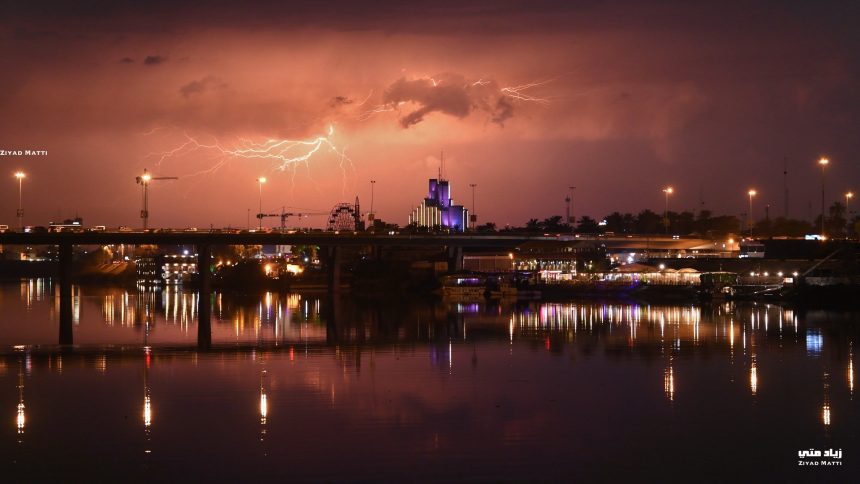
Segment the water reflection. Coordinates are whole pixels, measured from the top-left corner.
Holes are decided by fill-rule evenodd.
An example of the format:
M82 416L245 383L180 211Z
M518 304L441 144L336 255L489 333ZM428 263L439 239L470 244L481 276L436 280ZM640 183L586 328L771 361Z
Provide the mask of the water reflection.
M18 400L16 422L17 432L19 436L19 443L21 442L22 434L23 436L26 423L24 396L24 365L19 357L18 372Z
M848 369L847 371L848 375L849 387L851 396L853 397L854 385L854 376L853 353L853 342L849 342L849 356Z
M674 377L674 369L671 363L671 357L670 362L668 367L664 372L664 391L666 395L670 402L674 401L675 386Z
M623 424L648 427L650 419L661 423L677 441L703 441L685 428L705 415L728 428L742 420L746 434L769 424L774 432L792 429L808 441L795 443L802 448L844 438L857 424L853 364L856 312L811 311L768 304L650 305L631 303L442 303L435 301L375 301L270 292L251 296L216 294L212 300L212 350L196 349L198 294L175 288L156 291L79 287L74 347L55 350L57 315L50 281L25 281L17 287L0 287L5 317L0 322L0 382L11 392L17 383L17 399L1 400L4 409L18 408L14 426L5 426L22 441L25 429L30 442L42 422L55 422L64 411L43 388L83 388L117 388L131 396L111 402L134 422L134 444L139 447L143 429L145 455L169 453L168 437L196 416L183 413L186 407L203 413L198 431L214 439L211 423L234 419L243 427L231 430L239 441L246 431L260 456L282 454L290 435L313 435L322 426L349 435L348 425L377 425L403 432L408 443L425 452L451 452L460 441L497 450L498 441L524 452L546 439L569 444L573 434L598 438L587 414L607 412L608 433L632 431L610 421L622 414L638 415L639 420ZM781 416L771 421L756 412L757 406ZM477 443L457 426L488 438ZM569 432L555 433L555 427L570 421ZM30 389L25 407L25 377ZM316 419L310 429L302 418Z

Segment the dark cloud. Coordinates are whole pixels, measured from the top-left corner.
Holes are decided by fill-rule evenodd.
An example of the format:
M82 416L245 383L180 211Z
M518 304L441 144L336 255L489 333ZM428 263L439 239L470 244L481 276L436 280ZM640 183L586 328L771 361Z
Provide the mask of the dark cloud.
M491 120L495 123L503 125L505 121L513 116L513 107L512 100L506 96L502 96L497 99L494 111L493 111Z
M144 58L143 64L149 66L153 66L161 64L167 61L167 58L159 55L151 55Z
M226 88L228 85L218 78L210 75L198 80L196 80L180 87L179 91L181 95L187 99L194 95L198 95L210 90L217 90Z
M133 59L129 57L125 57L121 59L118 62L122 64L130 64L135 62L134 59Z
M59 32L51 30L42 30L35 28L31 29L19 28L13 32L12 37L14 40L25 41L36 41L55 40L61 37Z
M410 80L403 78L397 80L386 89L383 100L386 105L394 109L400 109L405 105L418 107L399 118L401 125L405 128L418 124L430 113L437 112L463 119L475 110L486 112L492 122L502 125L505 121L513 116L514 110L511 98L503 93L495 81L482 79L469 80L459 74L443 74L435 77Z
M82 29L91 32L165 32L182 33L195 28L223 27L255 30L263 28L283 29L323 28L341 30L380 30L390 32L451 32L504 33L580 31L611 24L622 29L626 24L644 22L657 31L683 23L698 31L711 30L728 32L749 31L790 20L806 23L810 29L836 30L856 36L857 13L853 2L826 0L815 2L754 0L731 6L719 1L641 0L560 2L556 0L496 0L492 2L464 2L460 0L443 0L408 2L385 0L372 2L349 0L329 0L325 2L285 2L281 0L259 0L243 3L228 0L180 2L173 0L116 0L109 2L94 0L71 2L56 0L29 0L25 2L4 2L4 19L15 26L23 19L34 26Z
M355 101L345 96L336 96L330 99L329 106L332 107L338 107L346 105L353 104Z

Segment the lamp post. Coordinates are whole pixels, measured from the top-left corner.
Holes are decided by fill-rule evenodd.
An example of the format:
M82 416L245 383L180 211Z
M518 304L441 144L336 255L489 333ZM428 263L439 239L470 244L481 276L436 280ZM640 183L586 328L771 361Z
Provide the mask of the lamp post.
M818 162L821 168L821 210L820 229L820 233L823 238L825 234L824 228L825 218L825 203L826 205L825 196L825 169L829 162L829 158L822 157Z
M371 205L370 212L368 218L372 225L375 219L374 208L374 189L376 181L377 180L370 180L371 186Z
M142 186L142 208L140 216L143 220L143 228L148 230L148 185L155 180L177 180L177 177L169 176L160 176L154 177L144 168L143 174L135 178L137 183Z
M665 230L667 235L669 232L669 219L668 215L669 209L669 196L673 193L673 189L671 186L663 189L665 196L665 203L664 220Z
M263 184L265 184L267 180L265 177L259 177L257 180L259 187L259 210L258 214L259 222L259 229L262 230L263 217L262 202L262 192Z
M568 208L568 215L567 213L568 218L567 223L573 226L576 217L572 215L573 207L573 193L576 187L574 186L569 186L569 193L568 197L569 201Z
M753 225L754 223L752 211L752 204L753 198L757 192L753 188L748 191L749 200L748 215L748 224L750 236L751 238L753 234Z
M845 201L846 223L846 228L849 235L851 234L852 230L851 231L850 205L850 201L854 196L853 192L850 191L845 193L845 197L846 203Z
M152 179L152 177L145 168L143 174L137 178L138 183L140 183L142 187L142 208L140 216L143 220L143 228L146 229L148 228L148 185Z
M24 213L23 208L22 185L23 180L26 176L25 172L19 171L13 175L18 179L19 189L17 216L19 224L19 228L22 232L24 226L23 217Z
M472 212L469 218L469 221L472 226L472 229L475 230L477 221L476 209L475 200L475 190L478 184L472 183L468 186L470 186L472 190Z

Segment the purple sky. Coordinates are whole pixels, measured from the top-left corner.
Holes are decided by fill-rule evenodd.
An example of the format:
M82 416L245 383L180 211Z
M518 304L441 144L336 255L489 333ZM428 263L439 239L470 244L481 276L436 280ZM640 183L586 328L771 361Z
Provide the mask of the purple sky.
M0 193L0 223L14 225L17 200L15 170L27 171L24 189L27 224L41 225L79 213L88 225L139 225L140 190L133 180L143 169L181 179L151 185L152 226L244 226L248 207L257 212L259 176L267 177L262 200L266 212L286 207L321 212L360 195L364 211L370 208L370 179L376 180L374 207L380 218L402 224L426 192L426 179L436 175L441 150L456 201L472 206L468 184L476 182L478 219L505 225L563 213L567 186L575 186L574 213L601 216L613 211L663 210L662 187L673 185L672 209L699 209L701 196L707 209L736 215L747 210L747 189L756 188L756 216L770 203L772 216L783 215L783 167L787 159L791 217L806 217L820 210L821 173L815 162L822 154L831 160L826 177L828 201L843 200L845 191L860 189L860 93L860 7L846 2L753 2L738 8L714 3L660 2L580 3L565 7L549 1L441 2L311 2L215 3L131 2L10 2L0 26L0 150L48 149L48 157L0 156L8 180ZM304 140L276 159L247 150L277 144L273 140ZM315 217L303 223L322 226L326 217Z

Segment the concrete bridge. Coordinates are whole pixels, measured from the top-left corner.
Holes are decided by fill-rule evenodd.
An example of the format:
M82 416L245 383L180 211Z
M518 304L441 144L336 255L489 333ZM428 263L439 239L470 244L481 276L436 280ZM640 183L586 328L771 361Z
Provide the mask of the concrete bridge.
M659 250L679 250L714 245L713 241L698 239L678 239L671 237L614 237L565 235L435 234L412 234L378 235L359 232L355 233L314 232L306 233L230 233L215 231L165 232L161 231L115 232L0 233L0 245L53 245L58 247L58 277L60 297L60 344L73 344L72 319L71 271L73 247L77 245L192 245L196 247L199 268L211 267L212 246L225 245L313 245L321 248L328 277L328 289L335 292L340 286L340 265L341 249L345 247L436 247L446 250L450 268L461 269L464 249L511 251L527 243L536 242L549 246L616 249ZM205 348L211 345L211 270L199 270L198 345Z

